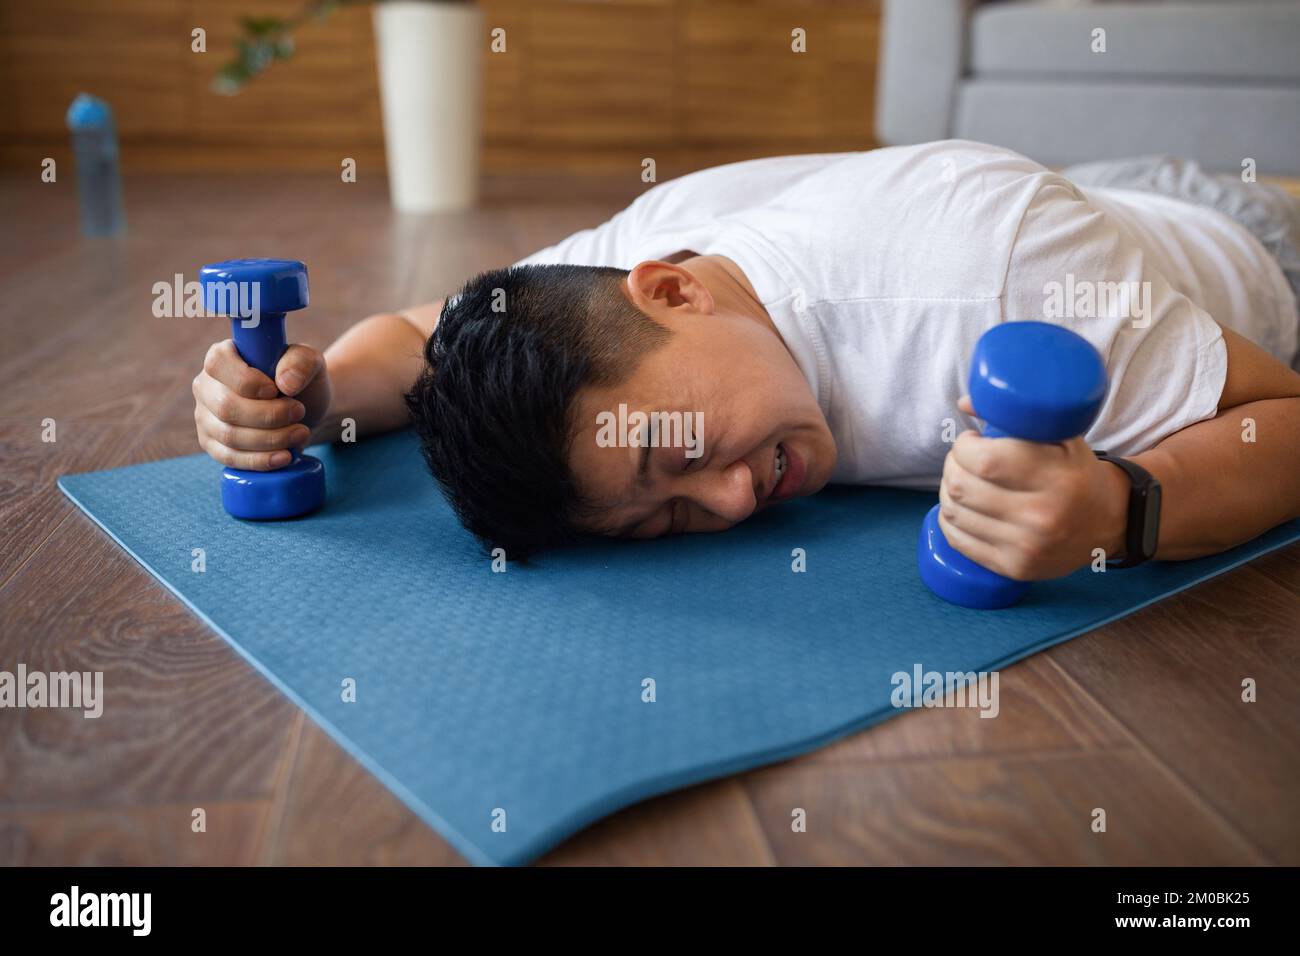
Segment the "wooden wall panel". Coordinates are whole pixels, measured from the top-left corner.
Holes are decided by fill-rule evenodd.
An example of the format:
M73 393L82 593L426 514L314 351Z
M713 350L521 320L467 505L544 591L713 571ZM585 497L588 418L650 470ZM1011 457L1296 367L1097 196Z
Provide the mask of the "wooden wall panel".
M529 118L529 138L533 141L596 146L641 145L649 139L657 141L673 136L674 44L674 4L665 0L646 0L642 2L534 4L531 13L527 94L524 102Z
M533 54L531 41L532 9L537 5L536 0L499 0L486 5L485 25L489 33L497 27L506 31L506 52L484 54L484 102L483 131L486 143L519 145L527 141L530 126L528 110L521 106L527 102L530 79L528 68Z
M690 138L704 142L720 140L747 142L763 129L790 139L814 143L829 129L831 71L827 12L817 7L702 0L693 0L685 6L683 43L687 129ZM807 34L807 52L792 52L792 29L801 27Z
M484 164L490 170L600 170L635 167L645 155L659 160L661 177L715 162L785 152L870 147L879 12L877 0L482 0L487 26L506 29L507 51L484 54ZM230 54L240 16L292 13L301 0L44 0L38 3L0 2L0 84L11 94L0 99L0 166L35 168L41 157L70 158L63 116L72 97L82 89L109 99L117 114L127 169L336 169L343 156L381 165L383 145L371 12L367 6L345 8L299 29L295 59L275 65L235 97L222 97L209 89L215 70ZM796 25L808 30L808 53L792 53L789 33ZM190 52L190 31L200 25L208 31L208 53Z
M194 134L204 143L243 142L251 139L281 139L287 143L336 146L346 156L347 144L366 132L360 113L377 92L373 53L368 60L362 54L372 46L368 9L347 7L322 20L308 23L295 33L296 51L291 62L276 64L234 96L214 94L209 90L213 71L227 56L238 35L238 18L252 9L256 15L289 14L300 8L300 0L258 0L253 7L247 0L203 0L201 20L208 32L208 55L192 55L193 62L186 78L192 92L194 107ZM377 128L369 133L373 140L379 135ZM378 121L378 102L372 116Z
M874 132L875 102L875 84L880 34L879 16L839 15L828 24L830 49L829 57L831 74L829 85L831 107L829 124L831 135L847 137L860 136L863 129Z
M171 0L131 0L121 3L88 3L83 0L43 0L31 3L7 2L0 6L0 53L5 61L5 97L14 99L16 131L4 130L6 140L15 132L32 137L65 136L65 112L74 95L88 89L127 108L120 110L119 127L122 137L169 135L185 128L189 106L185 82L190 39L184 5Z

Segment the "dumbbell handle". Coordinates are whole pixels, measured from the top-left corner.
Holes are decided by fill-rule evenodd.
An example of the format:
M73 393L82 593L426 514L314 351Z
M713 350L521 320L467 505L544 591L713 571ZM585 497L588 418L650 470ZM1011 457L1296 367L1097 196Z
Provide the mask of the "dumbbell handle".
M231 318L232 338L238 353L248 365L262 372L274 381L277 364L287 348L287 339L285 325L286 313L260 313L258 324L246 327L244 319Z
M232 317L231 323L233 343L246 364L261 371L274 382L277 365L288 346L285 323L287 313L260 313L258 324L246 326L243 319ZM293 461L299 461L300 452L296 449L290 449Z

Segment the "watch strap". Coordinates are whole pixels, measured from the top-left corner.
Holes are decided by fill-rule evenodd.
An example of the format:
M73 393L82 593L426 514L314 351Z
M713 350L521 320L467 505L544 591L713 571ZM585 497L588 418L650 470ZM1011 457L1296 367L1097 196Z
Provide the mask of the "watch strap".
M1148 554L1146 550L1147 539L1157 537L1159 517L1158 509L1154 519L1157 527L1148 530L1147 523L1151 519L1148 504L1150 495L1159 493L1159 481L1145 469L1131 460L1111 455L1104 451L1095 451L1096 457L1122 469L1130 479L1130 493L1128 502L1125 535L1125 558L1108 562L1108 566L1117 569L1131 568L1146 562L1154 556L1154 549Z

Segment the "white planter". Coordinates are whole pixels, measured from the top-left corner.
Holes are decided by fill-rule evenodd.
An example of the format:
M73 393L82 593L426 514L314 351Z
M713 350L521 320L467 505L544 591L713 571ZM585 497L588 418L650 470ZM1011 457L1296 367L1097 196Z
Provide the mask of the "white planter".
M487 42L482 9L472 3L402 1L377 3L373 8L390 194L394 208L405 213L463 209L473 205L477 196L479 168L482 49Z

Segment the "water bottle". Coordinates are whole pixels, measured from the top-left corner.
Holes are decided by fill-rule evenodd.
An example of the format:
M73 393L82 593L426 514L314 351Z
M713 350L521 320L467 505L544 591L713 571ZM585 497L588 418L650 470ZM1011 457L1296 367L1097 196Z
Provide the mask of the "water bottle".
M88 236L112 236L122 233L125 228L116 131L111 108L99 98L83 93L75 98L67 112L67 123L72 135L72 147L75 158L83 235Z

